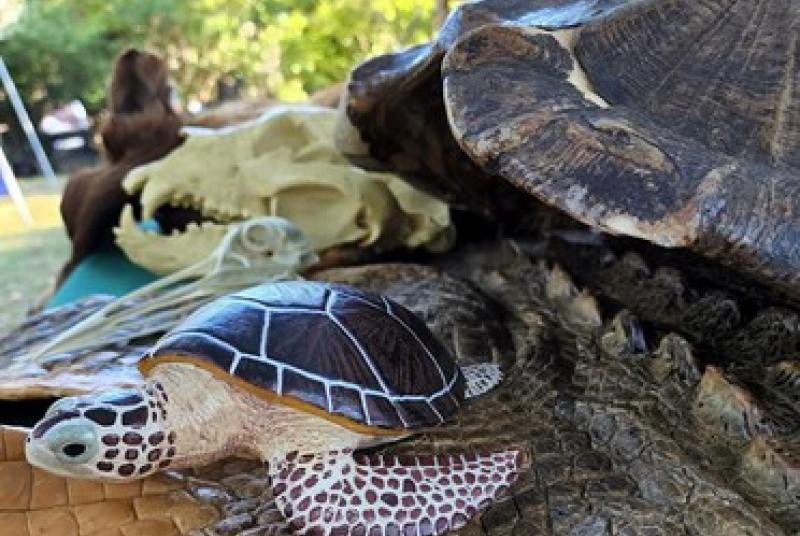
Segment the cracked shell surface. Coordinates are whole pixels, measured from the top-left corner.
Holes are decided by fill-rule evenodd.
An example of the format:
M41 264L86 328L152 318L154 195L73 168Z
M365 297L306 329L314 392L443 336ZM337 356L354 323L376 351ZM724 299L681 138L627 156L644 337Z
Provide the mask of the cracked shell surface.
M434 43L398 54L370 60L353 71L348 96L349 118L363 136L373 156L392 165L408 161L407 173L480 211L489 203L500 219L513 220L513 213L538 206L531 199L500 207L501 196L489 195L500 177L539 202L555 207L578 221L612 234L639 238L667 248L684 248L795 297L800 297L800 216L798 170L800 163L800 63L796 61L800 13L797 2L648 0L633 2L478 2L456 10ZM445 140L433 146L433 156L409 141L434 131ZM476 167L465 172L449 164L459 154ZM414 121L421 105L431 112L433 126Z

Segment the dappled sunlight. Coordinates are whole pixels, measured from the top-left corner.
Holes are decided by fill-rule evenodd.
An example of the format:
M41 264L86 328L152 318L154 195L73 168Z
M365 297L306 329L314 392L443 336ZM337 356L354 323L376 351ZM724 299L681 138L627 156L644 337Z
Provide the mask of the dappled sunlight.
M26 197L26 202L34 220L31 226L26 225L9 198L0 198L0 238L5 238L27 233L32 230L56 228L63 227L58 207L60 200L60 195L52 194L48 195L38 195Z

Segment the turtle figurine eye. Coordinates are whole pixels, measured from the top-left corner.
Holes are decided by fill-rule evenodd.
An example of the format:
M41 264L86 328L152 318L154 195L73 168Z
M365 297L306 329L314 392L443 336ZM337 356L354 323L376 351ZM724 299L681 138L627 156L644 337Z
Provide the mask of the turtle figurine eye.
M26 456L31 463L60 475L85 477L94 475L93 463L99 454L99 435L96 429L96 424L85 418L77 411L61 408L71 408L70 403L62 403L59 408L49 411L45 418L36 425L30 434L26 446Z
M64 456L71 460L75 460L83 456L86 452L87 448L86 444L82 443L74 442L70 442L61 449Z
M83 424L64 426L55 431L48 443L52 451L57 459L66 464L77 464L84 463L93 458L98 452L97 436L92 429L91 425Z

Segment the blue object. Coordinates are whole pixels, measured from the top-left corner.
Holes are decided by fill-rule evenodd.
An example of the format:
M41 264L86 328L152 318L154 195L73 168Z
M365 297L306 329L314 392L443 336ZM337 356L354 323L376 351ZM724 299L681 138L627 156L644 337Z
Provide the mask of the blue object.
M79 300L93 294L108 294L119 297L133 291L158 279L158 276L133 263L119 250L115 248L106 248L90 255L79 264L59 288L48 303L46 308L52 308Z
M159 276L131 262L115 244L109 243L103 245L99 250L85 258L71 273L59 288L47 304L47 309L67 304L94 294L106 294L119 297L157 280ZM141 223L142 228L147 229L160 230L155 220Z

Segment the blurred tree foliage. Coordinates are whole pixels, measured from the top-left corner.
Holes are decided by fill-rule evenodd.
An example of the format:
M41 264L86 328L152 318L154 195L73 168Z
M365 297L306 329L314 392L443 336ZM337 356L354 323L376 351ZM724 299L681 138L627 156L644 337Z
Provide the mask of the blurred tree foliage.
M7 63L23 95L30 101L62 102L80 97L92 112L102 108L110 66L114 56L128 46L149 47L167 59L181 95L207 101L213 98L217 80L225 76L242 79L247 94L277 97L288 100L299 99L316 90L345 78L350 67L362 58L429 39L433 32L437 0L26 0L17 20L3 29L0 53Z

